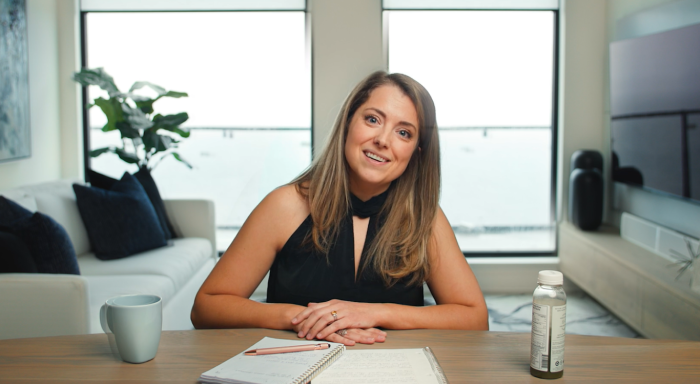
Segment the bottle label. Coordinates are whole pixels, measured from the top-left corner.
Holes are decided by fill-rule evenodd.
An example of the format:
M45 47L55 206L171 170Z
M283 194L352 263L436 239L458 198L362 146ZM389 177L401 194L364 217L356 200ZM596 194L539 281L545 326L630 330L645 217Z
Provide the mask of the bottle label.
M564 370L564 345L565 337L566 315L566 305L556 306L551 308L552 313L551 336L551 357L550 372L558 372Z
M552 306L537 304L533 303L532 329L531 342L531 367L534 369L547 372L558 372L564 370L564 346L566 314L566 306Z

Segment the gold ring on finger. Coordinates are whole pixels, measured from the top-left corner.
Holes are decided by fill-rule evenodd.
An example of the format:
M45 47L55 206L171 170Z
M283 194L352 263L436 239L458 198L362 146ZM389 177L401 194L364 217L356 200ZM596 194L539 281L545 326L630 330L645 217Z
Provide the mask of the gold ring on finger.
M338 320L337 314L337 311L332 311L331 314L333 317L335 322L336 321Z

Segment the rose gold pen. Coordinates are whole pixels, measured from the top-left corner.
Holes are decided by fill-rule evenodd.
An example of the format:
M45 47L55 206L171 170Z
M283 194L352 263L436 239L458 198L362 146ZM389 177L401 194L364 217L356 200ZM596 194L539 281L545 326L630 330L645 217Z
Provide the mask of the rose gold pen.
M319 343L317 344L309 344L294 346L281 347L263 348L246 351L245 350L244 354L250 356L260 355L275 354L285 353L306 351L328 349L331 345L327 343Z

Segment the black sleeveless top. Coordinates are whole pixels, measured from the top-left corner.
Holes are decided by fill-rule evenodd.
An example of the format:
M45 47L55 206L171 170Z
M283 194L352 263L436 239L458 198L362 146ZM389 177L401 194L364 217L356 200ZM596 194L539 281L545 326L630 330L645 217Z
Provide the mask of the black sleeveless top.
M387 192L364 202L351 194L351 208L342 222L337 239L329 251L328 258L316 250L311 241L303 242L311 231L313 224L310 214L291 236L276 257L270 270L267 293L267 303L288 303L306 306L311 302L319 303L335 299L358 302L377 303L392 303L416 306L423 306L423 285L406 285L407 279L400 280L391 287L386 287L379 274L370 267L362 269L367 257L366 251L383 223L383 219L379 217L379 212L388 194ZM353 214L361 218L370 217L366 238L359 265L361 271L355 281L354 246L353 225L352 218Z

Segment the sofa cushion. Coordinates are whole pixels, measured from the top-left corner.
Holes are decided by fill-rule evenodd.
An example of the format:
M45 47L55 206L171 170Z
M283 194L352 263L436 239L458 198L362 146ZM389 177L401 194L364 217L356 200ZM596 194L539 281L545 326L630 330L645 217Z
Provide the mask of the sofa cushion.
M88 237L77 207L75 196L71 185L73 181L65 180L59 180L32 185L24 186L2 191L1 194L21 205L32 212L39 211L49 216L64 227L70 238L77 255L89 252L90 248Z
M79 211L88 233L94 254L102 260L111 260L121 258L166 245L166 241L155 211L142 186L131 174L125 173L121 180L112 187L110 191L76 184L72 185L77 198Z
M177 291L170 279L164 276L152 275L120 275L116 276L84 276L88 283L89 297L90 333L103 333L100 322L100 309L107 299L117 296L136 294L151 294L156 295L162 298L164 307L168 305Z
M17 190L11 190L9 191L4 191L0 193L0 196L3 196L8 199L13 201L24 208L31 212L37 212L37 206L36 201L34 197L26 194L25 192Z
M10 226L14 223L21 220L25 220L31 217L33 213L29 211L15 202L0 195L0 225L6 226Z
M32 213L12 201L0 196L0 224L4 231L11 233L24 243L29 251L36 267L36 271L40 273L80 274L74 249L68 235L61 225L48 216L38 212Z
M148 251L123 259L104 261L100 260L93 254L82 255L78 260L83 275L97 276L102 275L139 275L150 274L164 276L170 279L177 290L181 289L184 285L212 256L212 246L209 240L201 238L183 238L171 240L172 245Z
M29 250L22 240L10 232L0 229L0 260L0 273L37 273L37 269L33 259Z
M35 197L37 204L37 210L51 217L64 227L74 245L77 254L85 253L90 251L90 245L87 233L81 217L78 208L74 195L70 197L45 193L37 193Z

